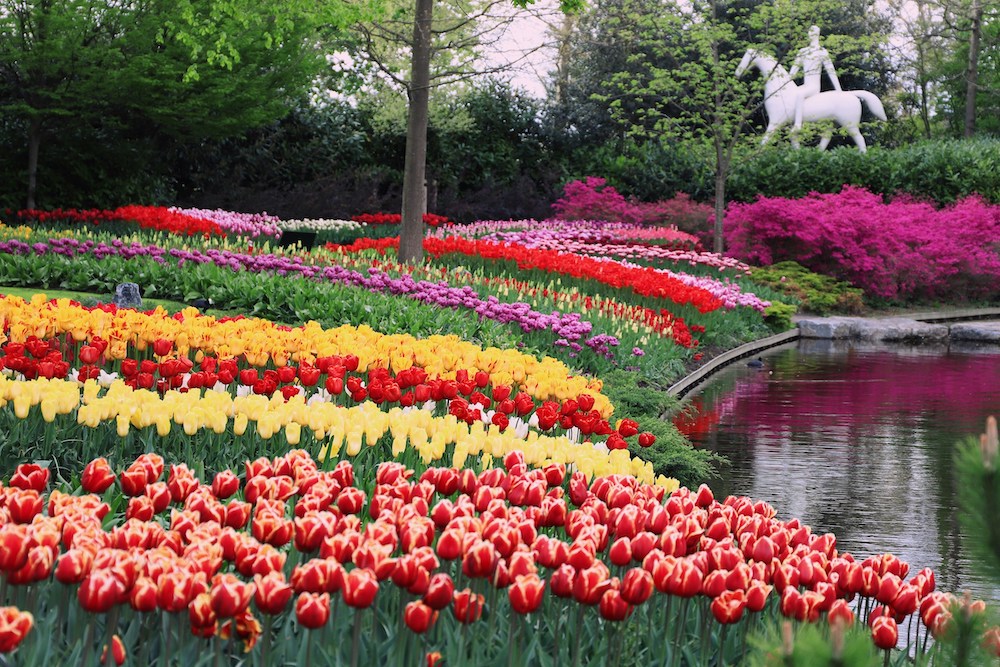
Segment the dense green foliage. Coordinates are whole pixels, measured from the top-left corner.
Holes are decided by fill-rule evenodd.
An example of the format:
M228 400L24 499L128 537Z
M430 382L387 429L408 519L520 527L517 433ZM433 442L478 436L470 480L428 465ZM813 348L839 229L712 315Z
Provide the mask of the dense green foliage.
M754 268L752 275L754 281L771 287L798 300L803 311L819 314L839 313L844 314L859 314L864 307L862 290L830 277L815 273L792 261L784 261L765 267Z
M766 151L735 168L730 185L732 200L751 201L758 195L798 198L812 192L838 192L844 184L857 185L877 193L891 196L901 192L940 203L949 203L971 194L978 194L993 202L1000 202L1000 174L995 167L1000 161L1000 141L994 139L950 140L923 142L894 149L874 147L865 155L853 150L836 150L824 152L809 150L778 149Z

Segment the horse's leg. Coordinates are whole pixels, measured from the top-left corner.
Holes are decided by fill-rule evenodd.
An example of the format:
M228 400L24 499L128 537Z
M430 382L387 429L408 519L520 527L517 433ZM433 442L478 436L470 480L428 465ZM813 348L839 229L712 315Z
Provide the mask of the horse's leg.
M766 129L765 133L762 139L761 144L763 146L767 144L773 137L779 126L775 124L769 124Z
M858 149L862 153L866 153L867 148L865 140L859 129L855 124L847 127L849 134L852 138Z
M799 136L801 128L793 128L789 132L790 143L794 149L800 149L800 145Z
M832 138L833 129L828 129L823 132L821 136L821 140L818 146L819 150L825 150L829 144Z

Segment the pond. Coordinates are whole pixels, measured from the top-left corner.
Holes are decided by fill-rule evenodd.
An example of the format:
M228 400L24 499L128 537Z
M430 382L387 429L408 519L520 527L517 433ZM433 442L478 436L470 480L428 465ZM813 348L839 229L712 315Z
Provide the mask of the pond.
M689 410L674 420L696 445L719 453L731 461L711 483L715 496L745 495L772 503L781 519L798 517L817 533L832 532L838 537L838 548L860 558L889 551L911 564L911 575L927 565L935 570L939 590L965 591L1000 606L1000 586L984 578L971 563L958 519L952 456L956 442L983 432L987 415L1000 415L1000 349L994 347L880 346L828 341L804 341L763 354L764 368L750 368L742 360L722 371L689 398Z

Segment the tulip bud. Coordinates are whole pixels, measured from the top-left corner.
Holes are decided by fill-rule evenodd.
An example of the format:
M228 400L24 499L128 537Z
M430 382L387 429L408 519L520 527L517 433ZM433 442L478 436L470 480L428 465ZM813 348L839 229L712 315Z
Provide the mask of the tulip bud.
M87 464L84 468L81 475L81 486L88 493L102 494L115 482L116 477L109 465L107 459L102 457L94 460Z
M24 490L33 490L40 493L45 491L49 481L50 473L49 469L36 464L22 464L17 466L14 474L10 477L9 486Z
M330 611L330 597L328 593L317 594L302 592L297 599L295 609L297 619L300 625L309 629L316 629L325 625L329 619Z
M448 574L439 572L430 577L428 588L423 597L423 602L432 608L437 610L442 609L449 605L452 601L454 596L454 584L451 578Z
M286 583L284 574L280 571L272 571L265 575L257 575L253 578L255 583L254 600L255 604L262 613L275 615L284 611L293 593L292 587Z
M215 576L210 593L211 607L219 618L231 618L237 616L245 610L255 590L254 583L245 583L232 574L223 574Z
M412 601L406 605L404 612L404 621L410 630L418 634L423 634L436 622L439 612L424 603L420 601Z
M483 595L474 593L469 589L464 589L454 594L452 609L455 617L458 621L464 624L469 624L478 620L481 616L485 600Z
M365 568L356 568L347 575L342 591L344 600L348 606L361 609L371 606L379 589L378 579L372 571Z
M713 615L718 622L722 624L730 624L738 622L742 618L746 603L744 591L738 590L736 591L726 591L714 598L710 607Z
M608 589L602 595L599 602L599 612L604 619L611 621L623 621L633 612L633 607L627 602L623 598L618 590L612 589Z
M81 607L86 611L93 613L104 613L120 602L125 592L125 587L121 580L109 569L94 570L84 578L77 592L78 599Z
M545 585L545 581L533 574L518 577L508 588L508 595L511 605L515 612L522 614L528 614L537 610L542 601Z
M32 613L20 611L17 607L0 607L0 653L8 653L14 651L33 627L34 619Z
M888 650L894 648L898 641L898 628L895 619L889 616L880 616L872 621L872 638L875 645L881 649Z
M123 665L127 657L127 653L124 643L118 634L113 634L111 644L111 656L117 666ZM100 662L103 664L107 663L108 646L104 645Z

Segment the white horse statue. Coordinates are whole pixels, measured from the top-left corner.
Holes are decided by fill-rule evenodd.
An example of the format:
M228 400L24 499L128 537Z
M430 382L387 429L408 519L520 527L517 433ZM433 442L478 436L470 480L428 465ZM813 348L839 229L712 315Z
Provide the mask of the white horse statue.
M737 68L736 74L739 78L751 67L755 67L765 79L764 107L768 118L768 124L761 144L767 143L778 129L794 120L797 94L797 86L783 66L772 57L750 48L746 51ZM882 103L876 95L863 90L823 92L806 98L803 103L802 117L805 122L832 120L847 130L861 152L866 152L866 142L859 130L863 101L878 119L887 120ZM818 148L825 149L832 138L832 130L825 130ZM795 149L799 147L798 139L793 132L791 142Z

